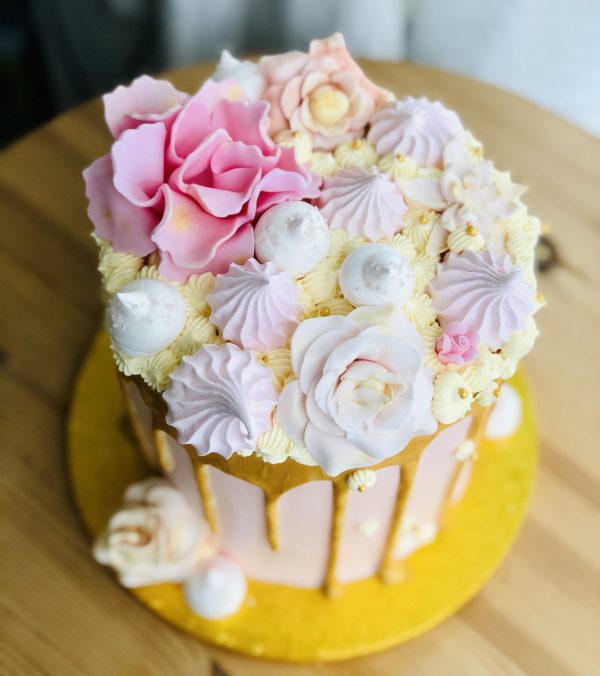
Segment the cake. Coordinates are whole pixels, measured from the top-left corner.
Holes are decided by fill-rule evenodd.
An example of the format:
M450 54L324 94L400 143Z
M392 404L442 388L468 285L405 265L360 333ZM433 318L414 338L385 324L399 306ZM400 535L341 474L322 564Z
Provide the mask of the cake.
M244 612L248 580L321 592L328 603L338 603L348 585L374 577L382 587L407 584L407 563L413 553L437 540L447 512L465 494L481 438L508 436L519 426L520 398L507 383L538 336L534 315L544 302L535 285L534 250L541 226L522 201L523 188L485 158L482 144L464 128L457 114L439 103L402 94L399 98L370 81L348 53L341 34L311 42L309 50L262 57L257 63L240 61L225 52L214 74L191 96L146 75L104 96L105 119L114 139L110 152L83 172L107 309L106 324L130 422L149 467L147 480L131 485L93 547L96 560L113 568L123 586L136 588L163 583L178 584L192 613L211 623Z

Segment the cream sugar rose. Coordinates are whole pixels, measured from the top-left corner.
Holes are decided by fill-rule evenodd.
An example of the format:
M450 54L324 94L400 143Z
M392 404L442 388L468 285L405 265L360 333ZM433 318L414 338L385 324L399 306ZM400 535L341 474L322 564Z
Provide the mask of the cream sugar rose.
M486 409L502 399L492 426L495 438L518 427L519 400L502 381L510 377L537 337L534 315L542 303L534 273L534 249L541 225L520 199L524 190L485 158L481 144L463 127L458 116L440 103L404 96L398 99L369 80L348 53L341 35L311 42L308 52L292 52L243 63L225 52L215 73L193 96L176 90L170 83L145 76L104 96L106 122L115 139L110 152L84 171L90 215L100 250L100 267L108 303L108 323L116 364L123 377L131 415L158 441L150 457L163 477L130 491L95 548L98 560L115 568L124 584L137 586L163 581L182 582L190 608L210 620L235 613L244 601L245 577L299 587L333 586L384 573L387 566L435 538L445 504L461 499ZM409 476L410 492L400 522L393 521L394 504Z

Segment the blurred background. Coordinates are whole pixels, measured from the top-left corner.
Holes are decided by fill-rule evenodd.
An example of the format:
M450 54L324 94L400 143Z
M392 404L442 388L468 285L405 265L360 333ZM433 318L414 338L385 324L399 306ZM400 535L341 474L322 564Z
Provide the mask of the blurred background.
M509 89L544 106L594 134L600 135L600 0L0 0L0 77L2 81L2 123L0 127L0 146L7 143L65 109L145 72L151 73L199 61L217 58L223 47L237 55L266 53L306 47L311 38L323 37L338 30L344 33L353 56L384 60L408 60L451 70Z

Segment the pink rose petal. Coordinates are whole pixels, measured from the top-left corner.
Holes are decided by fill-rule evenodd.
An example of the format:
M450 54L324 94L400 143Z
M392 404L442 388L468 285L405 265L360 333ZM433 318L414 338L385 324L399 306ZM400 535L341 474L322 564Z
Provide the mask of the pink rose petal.
M114 169L114 186L121 194L133 204L140 207L149 207L155 205L160 198L158 191L164 180L164 148L167 131L162 122L152 124L144 124L134 129L127 130L113 145L112 152L112 157Z
M89 201L88 215L95 227L95 234L102 239L110 241L116 251L132 253L137 256L144 256L156 249L156 245L152 241L150 236L158 220L152 210L138 207L133 205L115 190L112 180L113 169L110 154L98 159L82 173L86 184L86 195Z
M134 128L147 121L161 121L168 127L189 96L175 89L171 83L163 80L157 80L144 74L135 80L127 87L120 85L114 91L103 96L105 119L112 134L116 138L126 129Z

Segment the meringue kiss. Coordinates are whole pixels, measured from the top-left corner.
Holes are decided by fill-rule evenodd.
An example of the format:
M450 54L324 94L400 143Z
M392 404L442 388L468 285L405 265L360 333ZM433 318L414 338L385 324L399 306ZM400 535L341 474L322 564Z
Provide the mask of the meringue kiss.
M403 305L412 293L414 282L414 277L412 269L407 259L391 246L383 244L368 244L355 250L346 258L339 271L339 284L345 298L355 306L364 305Z
M255 256L261 262L272 262L281 270L287 271L295 275L302 275L311 269L325 257L328 251L330 235L327 223L317 208L303 201L290 201L273 206L262 215L255 228Z
M178 337L186 323L187 309L183 298L177 289L166 281L150 279L139 279L126 284L112 299L108 308L109 328L113 342L119 351L132 356L147 356L162 350Z

